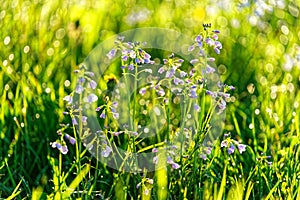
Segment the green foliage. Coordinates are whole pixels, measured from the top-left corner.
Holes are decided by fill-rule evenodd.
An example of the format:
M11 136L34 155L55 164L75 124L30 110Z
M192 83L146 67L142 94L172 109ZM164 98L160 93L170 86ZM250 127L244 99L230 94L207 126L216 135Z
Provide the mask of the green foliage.
M14 199L31 198L35 199L56 198L103 198L122 199L136 196L141 199L150 199L145 194L146 189L150 190L151 199L179 198L179 194L188 199L292 199L299 198L300 186L299 182L300 174L299 149L300 124L300 78L299 43L300 39L299 0L289 1L265 1L266 4L255 1L207 1L140 1L126 0L110 1L106 0L96 1L46 1L42 0L28 1L19 0L11 1L0 0L1 5L0 14L0 163L0 198ZM182 179L178 178L182 175L175 171L165 180L167 172L162 170L148 176L154 179L153 187L146 183L138 190L135 186L138 182L128 178L133 175L122 174L99 163L90 155L80 143L69 149L69 153L63 156L51 147L49 143L56 140L60 123L68 124L72 120L63 116L66 107L62 98L71 92L75 84L73 72L95 46L100 42L117 33L134 28L154 26L174 29L192 37L197 35L202 23L212 22L214 28L221 30L219 38L223 46L216 68L225 83L236 87L234 94L228 101L225 131L230 132L232 138L247 145L246 152L239 154L228 155L226 150L216 145L207 161L191 159ZM201 168L202 175L195 177L195 168ZM194 191L195 183L200 190ZM104 80L101 87L107 87ZM67 133L74 135L70 128ZM116 77L120 75L113 71ZM181 185L179 191L177 185ZM280 2L284 4L282 8Z

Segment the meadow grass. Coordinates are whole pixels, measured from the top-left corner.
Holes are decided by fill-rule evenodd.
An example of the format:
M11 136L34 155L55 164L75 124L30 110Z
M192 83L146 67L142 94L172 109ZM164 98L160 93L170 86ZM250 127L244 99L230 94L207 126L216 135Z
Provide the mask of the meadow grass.
M299 171L299 112L300 95L299 90L300 71L299 56L300 27L299 16L299 1L279 1L274 4L270 1L263 5L258 2L233 1L227 5L212 1L191 2L185 1L149 1L145 3L128 1L83 1L79 3L75 1L1 1L0 18L1 29L0 38L1 45L0 66L0 147L0 198L9 199L66 199L70 198L97 199L300 199ZM73 73L80 65L95 46L109 37L123 31L140 27L162 27L176 30L194 38L202 28L202 24L211 22L214 29L220 29L219 40L223 45L221 52L216 58L216 68L223 82L236 88L227 101L225 126L222 134L205 160L201 158L201 152L195 150L191 160L181 156L175 161L180 165L180 169L173 169L172 165L154 172L131 173L113 169L96 160L83 145L78 134L71 126L64 131L77 140L75 146L68 144L68 153L64 155L49 145L60 137L57 133L62 124L72 124L72 117L63 114L67 106L63 98L76 88L77 75ZM127 146L132 152L143 151L147 152L159 147L163 137L172 138L171 131L166 129L161 138L151 138L144 144L121 135L115 144ZM241 154L236 149L234 154L228 154L228 149L221 147L224 135L231 131L230 139L246 145L246 151ZM134 109L132 130L136 129L135 125L141 117L142 106L131 104ZM120 67L121 61L114 63L107 76L113 76L119 79L122 74ZM98 83L101 90L109 89L109 84L115 85L114 79L108 78ZM169 125L179 116L171 116L170 107L164 106ZM170 52L151 52L152 57L165 58ZM209 106L208 102L202 102L200 106L208 111ZM161 156L158 162L167 163L167 156ZM105 105L105 100L99 97L99 105ZM135 91L133 99L140 98L140 94ZM100 124L108 123L100 119ZM204 111L199 118L204 118Z

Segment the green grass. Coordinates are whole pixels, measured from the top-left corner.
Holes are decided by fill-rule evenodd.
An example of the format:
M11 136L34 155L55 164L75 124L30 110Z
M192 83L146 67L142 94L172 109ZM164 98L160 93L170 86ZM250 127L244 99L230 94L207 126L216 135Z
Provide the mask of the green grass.
M239 1L230 2L230 9L221 9L216 2L206 1L193 2L187 1L91 1L74 2L70 1L10 1L0 0L0 127L0 198L15 199L52 199L71 198L150 199L145 193L146 188L150 191L151 199L291 199L300 199L300 164L299 160L300 108L300 77L299 44L300 38L299 1L285 1L285 7L273 6L273 11L256 18L257 24L250 24L249 19L253 22L257 5L253 2L239 10ZM248 146L243 154L228 155L218 142L207 161L197 160L189 161L184 172L165 170L147 173L147 178L153 178L154 184L149 184L144 177L111 169L99 162L79 143L75 146L70 146L67 156L54 149L49 144L58 138L56 131L60 128L60 123L70 123L71 119L61 113L67 109L62 98L71 92L75 85L76 76L72 73L97 44L115 34L138 27L160 27L174 29L193 38L202 27L202 23L209 23L221 31L219 38L223 45L222 53L216 59L216 68L225 84L236 86L227 107L224 133L231 132L231 137ZM127 23L128 15L144 7L150 10L150 15L146 20L135 23ZM296 60L291 69L286 69L287 55ZM143 186L136 190L137 182L144 182ZM121 73L111 70L118 78ZM74 136L72 129L68 129L67 133ZM201 174L195 172L196 168L200 168ZM162 52L150 52L160 56ZM101 87L107 87L104 81ZM209 8L217 9L212 12ZM267 165L271 160L272 166ZM168 179L162 178L167 174Z

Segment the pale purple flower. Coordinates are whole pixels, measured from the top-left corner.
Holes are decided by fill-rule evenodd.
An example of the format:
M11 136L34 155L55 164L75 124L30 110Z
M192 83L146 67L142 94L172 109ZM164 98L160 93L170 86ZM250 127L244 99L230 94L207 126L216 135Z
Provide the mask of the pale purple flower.
M154 183L153 179L149 178L146 178L146 179L149 184L153 184Z
M238 150L241 155L244 151L246 151L246 145L242 144L238 144Z
M160 67L162 68L159 68L158 73L162 74L165 70L164 67Z
M154 156L156 157L153 157L153 162L154 164L158 164L158 156Z
M100 106L95 109L97 112L100 111L101 107Z
M198 35L195 39L196 42L201 42L202 40L203 39L201 35Z
M57 148L62 145L58 144L60 143L54 142L49 144L52 146L50 147L55 148Z
M207 158L206 154L201 154L200 157L204 160L208 159Z
M136 189L138 189L141 185L141 183L139 183L136 185Z
M85 72L86 75L92 77L94 76L94 73L92 72Z
M64 153L64 155L68 153L68 149L67 146L60 146L62 147L58 150L60 150L63 155Z
M194 45L193 45L189 47L188 50L189 51L193 51L195 47Z
M196 59L194 59L189 62L192 64L194 64L198 62L200 60Z
M129 48L133 48L134 46L135 45L131 42L128 42L126 43Z
M135 58L135 63L140 64L140 63L144 63L144 60L137 58Z
M124 55L120 58L124 61L127 61L128 60L128 56L126 55Z
M69 135L70 134L66 134L64 135L67 140L69 140L69 141L73 146L76 142L75 138Z
M144 59L150 59L151 57L151 55L145 52L144 57Z
M118 136L122 133L119 131L115 132L113 132L111 133L115 136Z
M113 113L113 118L117 120L118 118L119 120L119 113Z
M75 118L72 118L72 124L74 125L78 125L78 124Z
M82 116L82 122L85 123L87 122L87 117L86 116Z
M207 61L214 62L215 60L215 58L211 57L207 59L209 60Z
M223 140L221 143L221 147L227 147L228 145L228 141L227 140Z
M215 47L219 49L222 49L222 45L219 41L215 41Z
M146 92L146 88L141 88L139 92L142 96L144 96Z
M224 134L224 138L226 138L230 136L232 134L229 132L226 134Z
M213 46L214 45L214 41L210 38L206 38L205 42L210 46Z
M97 85L97 83L93 80L92 79L89 83L89 87L92 89L95 89Z
M165 95L165 91L163 89L161 89L158 91L157 92L159 96L164 96Z
M83 86L79 85L77 85L75 89L75 92L79 94L81 94L82 93L84 89Z
M132 71L133 69L134 71L134 67L135 68L133 64L131 64L128 66L128 70Z
M176 77L173 79L174 84L177 85L181 83L182 82L184 82L182 80Z
M200 110L200 106L198 104L194 104L194 107L195 111L199 112Z
M198 98L196 90L196 88L192 89L190 91L190 97L193 98Z
M157 153L158 151L158 149L157 148L153 148L152 151L153 153Z
M206 71L207 74L214 73L215 71L215 69L211 67L208 65L207 64Z
M268 166L272 166L272 162L267 161Z
M131 50L129 54L130 58L136 58L136 52L132 50Z
M170 156L168 156L167 161L168 165L169 164L175 163L174 162Z
M223 96L225 98L229 98L230 96L230 94L229 93L219 92L219 94L218 92L219 96Z
M105 149L105 150L102 151L101 154L103 157L108 157L112 151L112 149L107 145Z
M212 148L210 147L206 147L205 152L207 155L211 154L211 152Z
M73 100L72 96L68 95L64 97L63 100L68 102L68 104L71 104Z
M234 153L234 151L235 149L233 144L230 144L230 146L227 150L228 154L230 154Z
M222 111L226 109L226 101L222 99L220 99L220 101L218 105L219 109Z
M59 143L58 142L54 142L49 144L53 147L51 148L56 148L63 154L67 154L68 150L67 146L63 146Z
M79 83L81 84L85 82L85 78L84 77L80 77L78 80L78 84Z
M215 40L218 40L218 36L219 35L215 34L211 37Z
M86 99L83 100L88 103L92 103L98 100L98 97L94 94L92 93L91 95L90 93Z
M112 104L113 107L116 108L118 107L118 102L114 101Z
M138 133L134 131L133 130L132 135L136 137L138 134Z
M215 53L220 54L220 50L216 47L214 49Z
M175 70L176 69L172 68L166 72L166 78L170 78L174 76L175 72Z
M233 86L229 86L227 87L231 90L234 90L236 88Z
M216 98L217 96L217 94L216 93L209 90L206 90L206 94L207 94L213 98Z
M107 54L106 54L109 59L111 59L116 55L116 51L117 50L113 49Z
M186 72L182 71L180 71L180 77L182 78L186 76L188 74Z
M174 162L172 164L172 168L175 169L181 168L180 167L180 165Z

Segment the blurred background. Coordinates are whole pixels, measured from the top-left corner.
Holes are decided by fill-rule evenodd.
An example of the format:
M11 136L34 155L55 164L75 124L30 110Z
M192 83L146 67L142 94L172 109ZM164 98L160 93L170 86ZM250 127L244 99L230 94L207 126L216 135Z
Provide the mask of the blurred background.
M202 29L202 23L211 23L213 28L221 31L219 38L223 45L222 53L216 58L217 70L225 83L236 87L228 105L225 129L234 133L235 137L254 148L255 152L269 152L278 163L285 162L284 149L291 144L292 140L297 140L299 131L300 43L300 0L203 0L199 1L183 0L157 0L147 1L131 0L101 1L83 0L52 1L38 0L27 1L19 0L0 0L0 139L0 196L10 195L21 179L24 194L30 194L33 187L40 185L45 186L44 192L51 192L51 184L48 184L53 172L47 156L57 157L58 153L49 146L50 142L56 140L59 124L68 121L62 113L65 109L62 98L73 89L75 76L73 72L95 46L107 38L123 31L141 27L162 27L176 30L194 38ZM66 157L66 163L72 163L72 153Z

